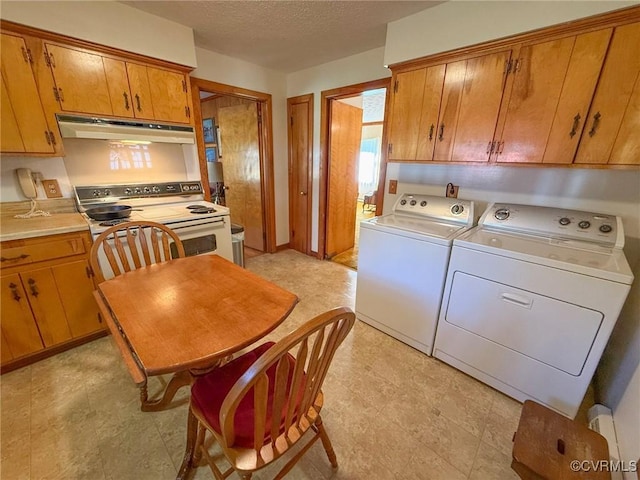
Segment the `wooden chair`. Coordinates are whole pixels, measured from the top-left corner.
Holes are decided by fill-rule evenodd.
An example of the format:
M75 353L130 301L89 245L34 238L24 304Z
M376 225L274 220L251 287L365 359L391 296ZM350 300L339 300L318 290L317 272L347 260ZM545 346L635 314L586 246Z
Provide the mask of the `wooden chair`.
M332 466L337 468L337 460L320 416L323 400L321 387L336 350L354 325L356 315L346 307L333 309L316 317L288 335L277 343L269 342L196 379L192 387L185 458L178 478L186 479L193 465L197 465L203 455L217 480L226 478L236 471L244 479L250 479L253 473L281 457L311 429L314 433L306 444L288 461L274 478L282 478L319 437ZM219 470L204 443L207 430L220 446L231 467L224 472Z
M172 258L170 241L175 242L175 250L174 255L178 257L184 257L185 253L183 245L177 234L165 225L154 222L142 221L132 221L116 225L107 229L97 237L92 246L90 257L91 266L98 279L98 283L104 282L105 276L99 262L99 254L101 250L104 254L114 275L115 276L144 266L169 260Z

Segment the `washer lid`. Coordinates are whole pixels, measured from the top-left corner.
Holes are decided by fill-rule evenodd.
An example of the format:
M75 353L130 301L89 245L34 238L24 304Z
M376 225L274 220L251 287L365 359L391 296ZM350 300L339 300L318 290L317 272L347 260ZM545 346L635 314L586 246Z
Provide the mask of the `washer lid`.
M481 227L475 227L454 240L454 248L457 246L485 252L591 276L625 284L632 284L634 277L623 251L618 248L610 248L594 243L557 239L547 237L503 232L499 232Z
M466 230L468 226L455 223L450 223L439 221L428 220L419 218L393 214L388 214L361 222L361 227L370 227L397 234L403 232L409 233L419 238L426 237L433 241L441 241L437 243L451 243L452 239L461 232Z

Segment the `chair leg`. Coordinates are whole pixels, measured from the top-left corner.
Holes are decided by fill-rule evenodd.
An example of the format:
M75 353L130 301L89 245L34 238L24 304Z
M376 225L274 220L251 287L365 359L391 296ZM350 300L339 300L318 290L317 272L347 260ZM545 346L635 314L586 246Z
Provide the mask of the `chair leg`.
M329 460L333 468L337 468L338 465L336 455L324 426L321 418L319 416L315 423L323 445Z
M240 473L241 479L246 480L247 480L251 479L252 475L252 473L250 472L243 472L245 473Z
M188 415L187 432L187 438L185 452L182 464L178 473L176 480L186 480L191 470L194 466L195 449L196 447L198 432L198 426L199 422L189 407Z

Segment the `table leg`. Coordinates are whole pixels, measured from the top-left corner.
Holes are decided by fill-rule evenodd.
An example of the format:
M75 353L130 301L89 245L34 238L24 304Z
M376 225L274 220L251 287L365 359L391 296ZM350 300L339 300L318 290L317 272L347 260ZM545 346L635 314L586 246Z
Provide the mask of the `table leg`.
M177 475L176 480L186 480L190 472L194 465L194 457L196 445L198 425L198 420L193 414L190 408L189 409L187 427L187 437L185 453L184 455L182 464Z
M141 391L141 410L145 412L152 412L166 409L179 389L185 386L191 385L193 378L190 372L185 370L180 372L175 373L169 382L161 399L154 401L149 401L147 395L147 386L145 384L140 387Z

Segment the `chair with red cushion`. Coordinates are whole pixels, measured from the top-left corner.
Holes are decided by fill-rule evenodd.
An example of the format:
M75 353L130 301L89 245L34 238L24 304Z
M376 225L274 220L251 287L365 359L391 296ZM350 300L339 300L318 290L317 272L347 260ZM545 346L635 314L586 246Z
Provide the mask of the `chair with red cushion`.
M192 386L185 459L178 478L186 478L193 465L197 464L203 454L216 479L225 479L235 471L244 479L251 478L252 473L266 466L283 455L309 432L313 433L309 440L283 467L275 478L283 477L319 437L332 466L337 467L336 457L319 415L324 401L321 387L336 350L354 325L355 315L350 309L343 307L320 314L276 343L269 342L198 378ZM224 472L218 470L205 445L208 430L222 450L231 467Z

